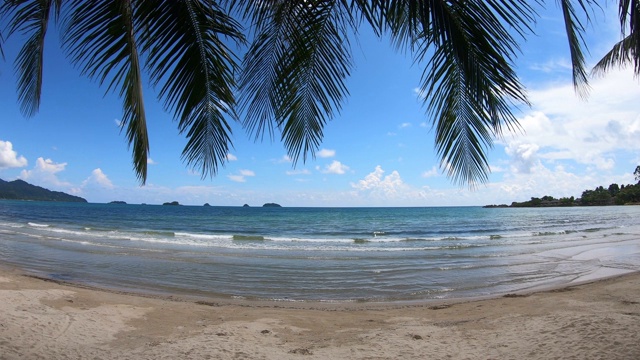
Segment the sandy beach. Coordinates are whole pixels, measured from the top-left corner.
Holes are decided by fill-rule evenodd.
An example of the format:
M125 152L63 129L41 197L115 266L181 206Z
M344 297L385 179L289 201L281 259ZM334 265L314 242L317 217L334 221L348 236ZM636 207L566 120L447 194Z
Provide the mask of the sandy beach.
M29 277L12 270L0 270L0 359L370 359L640 359L640 274L635 273L578 285L534 293L514 294L486 300L436 303L431 302L414 305L384 304L354 304L350 306L325 304L249 303L204 303L138 296L86 288Z

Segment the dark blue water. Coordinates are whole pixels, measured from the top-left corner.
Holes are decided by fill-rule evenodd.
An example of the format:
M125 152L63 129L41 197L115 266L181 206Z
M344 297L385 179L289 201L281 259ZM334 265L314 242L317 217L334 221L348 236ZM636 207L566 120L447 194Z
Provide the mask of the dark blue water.
M280 300L361 301L423 300L488 295L583 280L640 269L640 206L530 209L486 209L477 207L427 208L261 208L131 205L0 201L0 262L48 277L122 290L204 297L231 297Z

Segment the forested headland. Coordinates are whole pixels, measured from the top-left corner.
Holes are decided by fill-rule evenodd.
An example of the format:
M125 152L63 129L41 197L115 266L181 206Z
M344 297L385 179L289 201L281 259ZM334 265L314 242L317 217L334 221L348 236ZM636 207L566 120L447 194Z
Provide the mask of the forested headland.
M620 205L640 205L640 166L637 166L634 173L637 184L620 185L616 183L612 183L607 187L599 186L594 189L584 190L580 198L570 197L553 198L553 196L533 197L530 200L521 202L514 202L510 205L503 204L501 205L491 205L483 206L488 208L501 207L553 207L576 206L597 206Z

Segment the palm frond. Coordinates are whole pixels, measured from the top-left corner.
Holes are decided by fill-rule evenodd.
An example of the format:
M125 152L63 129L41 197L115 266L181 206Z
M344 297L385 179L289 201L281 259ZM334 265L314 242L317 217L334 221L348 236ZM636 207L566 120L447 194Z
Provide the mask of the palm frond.
M609 52L603 56L603 58L596 64L592 70L592 74L596 76L602 76L612 68L615 67L621 67L631 62L633 57L632 55L637 46L638 39L630 35L619 42L615 44ZM640 64L637 58L634 58L634 69L637 75L640 71Z
M98 79L101 85L107 82L107 91L118 90L123 102L122 128L126 128L126 134L129 146L133 146L133 160L135 173L143 185L146 181L149 144L142 86L143 87L140 61L136 39L134 8L131 0L122 0L91 2L76 0L71 5L72 13L68 16L63 34L63 45L70 55L73 62L81 68L82 73L94 79Z
M2 32L0 32L0 58L1 56L4 61L5 57L3 49L4 38L2 34Z
M619 67L632 63L636 75L640 76L640 0L620 0L619 14L623 39L614 45L612 49L595 65L591 72L595 75L602 75L614 66ZM627 36L627 27L630 29Z
M428 59L422 76L421 89L425 96L424 101L436 132L436 150L441 159L441 166L446 168L449 177L459 184L466 184L471 187L487 181L490 170L485 150L493 145L493 138L502 135L503 127L513 130L519 126L511 109L518 103L528 104L524 88L519 81L511 64L519 48L517 43L507 28L512 27L521 35L530 30L528 25L535 14L526 1L472 1L461 4L455 2L431 0L422 2L410 1L402 7L388 9L393 16L417 18L411 21L393 17L388 25L394 37L411 36L413 39L394 39L398 43L410 45L418 63Z
M160 85L159 97L163 100L167 109L173 112L178 121L178 126L181 133L186 133L188 140L182 155L188 166L199 169L203 177L216 174L219 166L224 164L231 141L230 135L231 129L225 117L236 118L234 93L235 83L234 73L237 69L236 58L232 51L227 45L226 39L239 43L244 41L241 26L213 2L204 0L182 0L184 1L143 2L140 6L140 20L146 27L142 37L143 50L149 55L148 67L155 85Z
M272 2L269 7L257 7L251 15L253 23L257 30L255 40L244 59L244 71L240 76L241 109L246 110L245 126L259 137L265 129L273 130L274 124L281 130L281 137L295 163L301 156L305 162L309 153L313 157L323 137L323 127L341 107L341 102L348 93L345 83L352 66L349 40L350 30L355 30L356 22L343 1L287 1L281 0Z
M580 19L572 0L559 0L560 5L564 19L565 29L567 36L571 57L573 73L573 80L574 88L581 98L587 98L589 91L588 78L585 66L585 58L583 50L586 46L583 35L585 29L585 25ZM586 17L585 20L588 24L590 20L589 11L587 7L595 5L594 1L590 0L581 0L577 1Z
M15 61L15 70L18 76L18 96L21 112L28 117L35 116L40 106L42 87L44 48L45 38L51 15L56 16L60 10L61 0L10 0L3 3L0 12L9 19L9 36L16 32L20 32L27 38Z

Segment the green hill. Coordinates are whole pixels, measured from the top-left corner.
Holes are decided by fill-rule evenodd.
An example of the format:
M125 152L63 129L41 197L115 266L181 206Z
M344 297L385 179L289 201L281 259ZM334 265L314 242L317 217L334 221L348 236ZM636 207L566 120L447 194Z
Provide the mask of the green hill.
M52 191L41 187L30 184L22 180L16 180L9 182L0 179L0 199L19 200L48 201L75 202L87 202L87 200L83 198L56 191Z

